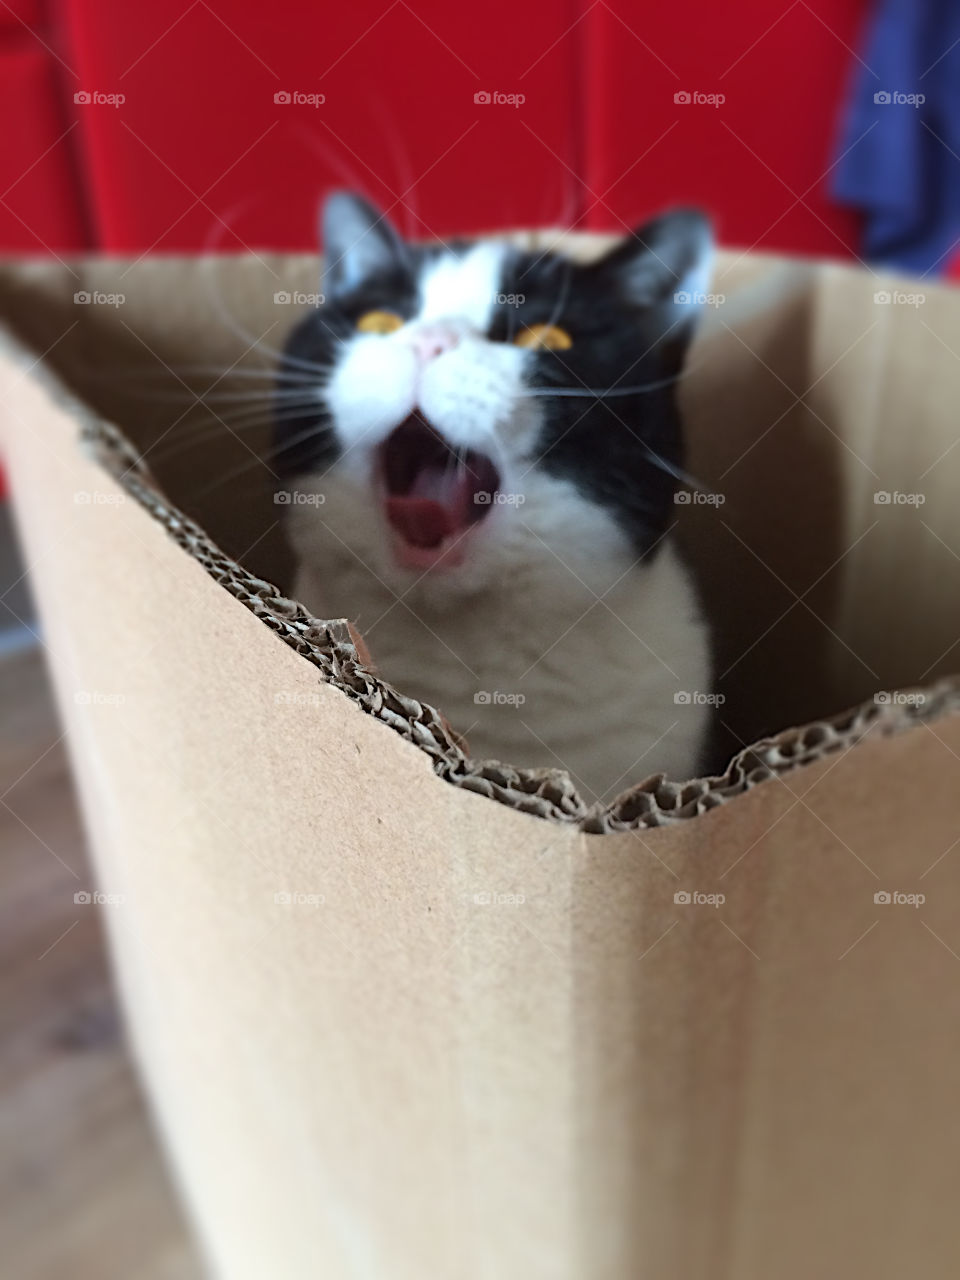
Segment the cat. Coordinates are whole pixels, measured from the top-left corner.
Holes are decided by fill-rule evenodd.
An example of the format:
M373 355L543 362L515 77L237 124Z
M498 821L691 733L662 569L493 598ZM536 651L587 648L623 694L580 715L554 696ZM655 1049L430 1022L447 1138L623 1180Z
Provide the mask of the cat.
M411 244L364 198L338 190L323 202L323 302L300 320L286 342L275 390L275 468L281 477L286 533L298 561L294 595L318 617L347 617L367 639L378 671L402 692L437 707L468 741L472 755L517 765L567 769L586 798L607 798L656 771L684 780L700 769L709 717L710 641L691 577L672 536L683 449L675 392L709 270L712 234L702 215L685 209L661 215L591 264L577 264L559 252L521 250L501 241Z

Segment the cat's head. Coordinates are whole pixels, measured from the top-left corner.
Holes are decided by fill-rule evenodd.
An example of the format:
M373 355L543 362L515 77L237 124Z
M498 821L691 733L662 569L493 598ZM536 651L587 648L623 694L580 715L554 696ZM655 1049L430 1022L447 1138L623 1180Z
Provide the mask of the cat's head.
M335 192L323 207L324 302L301 320L287 342L276 393L276 470L307 499L290 506L290 533L301 556L351 560L396 587L427 579L433 592L463 593L495 583L513 569L557 561L587 575L595 563L621 569L656 545L673 518L673 497L683 453L674 392L709 269L710 233L704 218L691 211L672 212L650 222L597 261L579 265L558 253L521 250L498 241L422 245L405 242L383 215L357 196Z

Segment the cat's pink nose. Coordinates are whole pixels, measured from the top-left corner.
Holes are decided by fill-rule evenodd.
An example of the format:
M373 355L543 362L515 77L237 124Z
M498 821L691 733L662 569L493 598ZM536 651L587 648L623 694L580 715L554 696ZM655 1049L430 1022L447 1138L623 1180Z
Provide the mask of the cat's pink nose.
M424 365L456 347L460 340L459 334L452 326L443 324L433 324L422 327L412 335L412 342L419 364Z

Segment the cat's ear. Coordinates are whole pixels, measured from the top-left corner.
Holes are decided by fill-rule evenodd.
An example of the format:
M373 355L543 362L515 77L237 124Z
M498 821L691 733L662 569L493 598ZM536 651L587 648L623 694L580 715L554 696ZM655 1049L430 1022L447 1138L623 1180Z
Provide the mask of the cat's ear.
M692 318L707 291L713 257L713 238L709 221L697 210L681 209L666 213L643 225L595 266L621 295L637 306L666 309L677 320L688 314Z
M404 244L399 235L383 214L361 197L346 191L333 191L323 202L321 213L321 233L324 256L324 292L332 296L353 288L366 279L396 266L404 261Z

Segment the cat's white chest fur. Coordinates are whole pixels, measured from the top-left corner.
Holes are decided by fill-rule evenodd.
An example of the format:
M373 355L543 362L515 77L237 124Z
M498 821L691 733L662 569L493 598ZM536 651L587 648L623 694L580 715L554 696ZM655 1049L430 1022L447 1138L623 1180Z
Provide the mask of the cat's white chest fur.
M609 798L655 771L681 780L698 773L709 712L703 699L711 685L708 638L687 571L668 538L642 561L627 552L604 514L577 500L563 483L533 480L522 512L505 513L503 537L516 529L513 546L501 544L502 570L496 581L480 589L454 594L425 575L403 587L387 585L388 566L380 561L383 533L362 492L338 488L323 507L291 512L291 535L300 557L296 594L318 616L348 616L366 635L379 672L402 692L438 707L467 739L473 757L498 759L515 766L567 768L587 798ZM349 549L332 530L349 518L351 533Z

